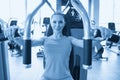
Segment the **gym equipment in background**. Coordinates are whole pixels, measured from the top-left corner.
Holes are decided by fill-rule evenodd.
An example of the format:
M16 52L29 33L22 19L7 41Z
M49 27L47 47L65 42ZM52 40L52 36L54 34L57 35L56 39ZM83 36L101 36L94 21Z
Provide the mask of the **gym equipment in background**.
M12 40L8 42L8 46L10 51L11 51L11 56L15 56L18 57L22 55L22 52L21 45L18 44L14 41ZM9 21L9 27L18 26L17 23L18 23L17 19L12 19L12 17ZM15 37L20 36L18 32L18 29L16 29L15 32Z

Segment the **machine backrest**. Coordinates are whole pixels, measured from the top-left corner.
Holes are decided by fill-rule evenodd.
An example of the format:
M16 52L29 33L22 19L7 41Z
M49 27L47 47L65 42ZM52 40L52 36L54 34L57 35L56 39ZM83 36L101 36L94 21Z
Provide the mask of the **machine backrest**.
M115 31L115 23L113 22L109 22L108 24L108 28L113 31L114 34Z

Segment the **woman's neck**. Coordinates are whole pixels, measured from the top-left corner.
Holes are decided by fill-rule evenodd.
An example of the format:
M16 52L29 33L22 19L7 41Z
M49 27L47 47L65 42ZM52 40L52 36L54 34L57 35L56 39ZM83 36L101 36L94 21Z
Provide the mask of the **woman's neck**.
M63 36L63 34L58 32L56 34L55 32L52 36L52 38L57 39L61 39Z

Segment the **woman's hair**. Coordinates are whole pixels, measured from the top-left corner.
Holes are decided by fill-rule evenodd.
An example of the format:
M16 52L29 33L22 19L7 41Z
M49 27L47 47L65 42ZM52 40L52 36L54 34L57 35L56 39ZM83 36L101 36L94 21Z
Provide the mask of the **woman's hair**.
M93 36L96 37L103 37L101 35L101 31L98 29L96 29L96 35Z
M66 23L65 13L64 15L62 12L61 12L56 12L51 16L51 20L53 16L56 15L61 15L64 19Z
M64 17L64 14L61 12L54 12L56 13L52 14L51 18L55 15L60 15Z
M66 18L65 14L64 14L60 12L55 12L51 17L51 18L55 15L59 15L63 16L63 17L65 21L66 22L67 19ZM68 36L69 35L68 32L69 31L66 26L66 23L65 24L65 26L62 31L63 35ZM49 36L53 34L53 29L52 31L51 25L50 25L48 30L46 36Z

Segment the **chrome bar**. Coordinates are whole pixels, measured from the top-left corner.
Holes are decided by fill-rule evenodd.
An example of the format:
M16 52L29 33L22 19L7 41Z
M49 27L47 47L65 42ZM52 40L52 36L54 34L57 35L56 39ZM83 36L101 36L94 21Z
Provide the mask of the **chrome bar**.
M25 24L25 28L24 39L25 40L24 43L24 49L23 60L23 64L27 65L26 66L26 68L32 67L31 66L31 25L33 18L38 11L44 4L47 0L42 0L40 4L34 9L32 13L27 16Z
M10 76L9 67L8 52L8 50L7 45L8 47L7 42L3 41L5 42L0 42L0 80L10 80Z
M25 23L25 34L24 39L30 39L31 37L31 32L30 34L31 30L31 25L33 18L37 12L44 4L47 0L42 0L40 4L36 7L32 13L28 15Z
M55 11L52 6L49 2L48 0L46 2L53 12L55 12Z
M61 12L62 11L61 4L62 0L56 0L56 10L57 12Z
M9 42L4 41L0 41L0 80L10 80L10 76L9 67L9 61L8 58L9 60L8 55L8 47L7 43ZM7 23L2 19L0 17L0 27L3 32L1 33L0 34L1 34L5 37L5 31L7 27ZM0 36L1 36L2 35L0 35Z
M84 54L83 58L84 56L83 68L87 70L87 69L91 69L91 63L92 63L91 59L92 51L91 52L92 48L91 50L92 46L92 43L90 29L91 29L90 25L90 21L87 13L85 9L80 1L81 0L71 0L71 3L72 5L81 16L83 21L84 29Z
M83 20L84 28L84 39L90 39L91 35L90 34L90 23L88 15L85 9L82 4L79 0L71 0L71 3L76 10L81 16Z

